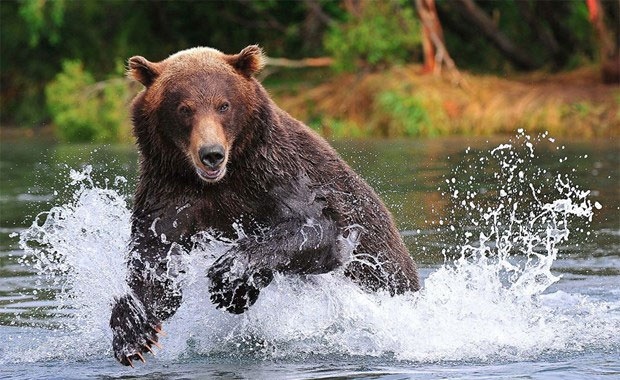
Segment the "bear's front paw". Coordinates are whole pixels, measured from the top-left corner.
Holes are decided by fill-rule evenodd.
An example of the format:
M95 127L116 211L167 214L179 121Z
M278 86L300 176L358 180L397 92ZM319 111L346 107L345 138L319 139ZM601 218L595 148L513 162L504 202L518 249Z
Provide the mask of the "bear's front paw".
M229 312L236 314L242 313L255 303L262 288L266 287L273 280L273 274L272 270L265 268L257 270L250 269L247 262L242 262L239 258L232 255L225 254L213 264L208 273L208 277L210 280L210 298L217 308L223 308Z
M158 334L163 334L161 327L161 323L153 318L149 318L141 302L131 295L126 295L119 299L113 308L110 323L113 334L113 348L116 359L123 365L133 366L132 360L140 360L146 362L142 353L150 352L154 354L152 350L152 346L161 347L158 341Z

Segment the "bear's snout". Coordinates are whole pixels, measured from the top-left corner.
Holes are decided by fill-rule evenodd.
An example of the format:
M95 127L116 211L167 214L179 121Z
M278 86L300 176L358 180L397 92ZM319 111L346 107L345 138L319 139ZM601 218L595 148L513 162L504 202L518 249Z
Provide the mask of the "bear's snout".
M201 179L207 182L215 182L220 180L226 173L226 150L221 144L213 144L209 145L204 145L198 149L198 157L196 157L200 162L194 161L196 169L196 172Z
M225 148L221 145L210 145L201 147L199 151L199 156L200 160L208 169L215 170L221 165L225 158Z

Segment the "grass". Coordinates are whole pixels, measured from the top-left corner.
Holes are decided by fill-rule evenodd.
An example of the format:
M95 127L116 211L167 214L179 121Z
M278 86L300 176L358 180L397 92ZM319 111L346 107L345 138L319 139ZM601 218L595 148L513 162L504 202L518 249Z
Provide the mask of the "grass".
M598 68L591 66L556 74L540 72L506 78L488 75L477 75L461 72L462 80L457 84L446 76L421 75L420 65L396 66L386 71L348 74L335 74L330 68L268 70L275 69L267 67L261 79L278 105L328 138L383 137L513 134L520 127L532 133L546 131L557 137L586 138L617 137L620 133L620 87L600 84ZM127 101L117 101L110 109L100 110L109 124L120 123L123 131L129 131L129 122L126 116L114 112L127 113ZM126 132L120 139L126 141L131 139ZM3 135L7 135L6 128L0 128ZM119 100L120 96L110 97Z
M329 137L390 136L431 136L452 134L483 135L512 133L521 127L529 131L548 131L555 136L586 138L618 136L620 132L620 91L618 87L600 84L597 67L585 67L566 73L554 74L536 73L509 78L461 73L460 86L448 79L431 75L421 75L419 66L407 65L376 73L335 75L323 70L319 76L310 72L296 74L300 77L310 75L310 82L296 81L293 86L282 84L271 86L268 80L266 84L278 104L294 116L308 123Z

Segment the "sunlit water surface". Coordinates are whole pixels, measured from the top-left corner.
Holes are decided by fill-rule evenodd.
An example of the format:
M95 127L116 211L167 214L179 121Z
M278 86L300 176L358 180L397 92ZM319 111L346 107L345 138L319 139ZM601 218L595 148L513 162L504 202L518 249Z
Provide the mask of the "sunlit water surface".
M394 297L363 292L339 273L302 277L276 277L246 314L233 315L215 309L209 301L205 274L214 257L226 251L226 241L199 244L183 258L184 304L165 326L164 348L135 369L122 367L113 360L108 323L112 300L126 292L124 259L129 241L131 196L135 183L136 157L132 146L50 146L29 142L2 142L0 210L0 378L101 378L138 377L172 379L201 378L237 378L260 379L335 378L429 379L442 378L587 378L620 376L620 275L619 150L615 143L561 143L546 135L531 137L521 132L514 137L491 141L456 139L409 141L359 141L334 143L345 159L378 190L395 216L424 280L421 292Z

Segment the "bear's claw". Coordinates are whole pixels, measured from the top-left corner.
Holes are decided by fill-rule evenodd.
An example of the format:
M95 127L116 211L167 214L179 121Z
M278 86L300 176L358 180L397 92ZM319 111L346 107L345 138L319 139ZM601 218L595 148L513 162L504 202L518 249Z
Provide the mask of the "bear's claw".
M162 329L161 325L154 325L153 328L157 334L158 334L165 337L167 335L163 329Z
M139 360L145 363L144 353L149 352L153 354L152 346L157 346L160 350L162 347L158 342L158 334L163 333L160 323L149 323L148 320L154 318L149 318L143 308L140 301L131 295L127 295L117 300L112 312L112 317L110 322L113 332L113 344L114 354L116 358L121 364L133 367L133 360Z
M154 356L156 356L155 352L153 351L149 345L145 344L144 343L142 347L147 351L144 351L144 352L148 351L149 352Z
M160 345L157 341L150 338L147 338L148 343L151 345L153 345L160 349L162 349L161 343Z
M128 365L134 367L132 360L139 360L144 363L146 362L145 358L143 353L150 352L154 356L156 355L152 348L152 346L162 349L162 345L158 341L158 337L154 334L147 337L143 337L144 341L139 345L135 345L134 347L130 347L127 345L119 352L115 350L115 355L117 359L120 363L124 365ZM155 329L152 330L156 331Z

